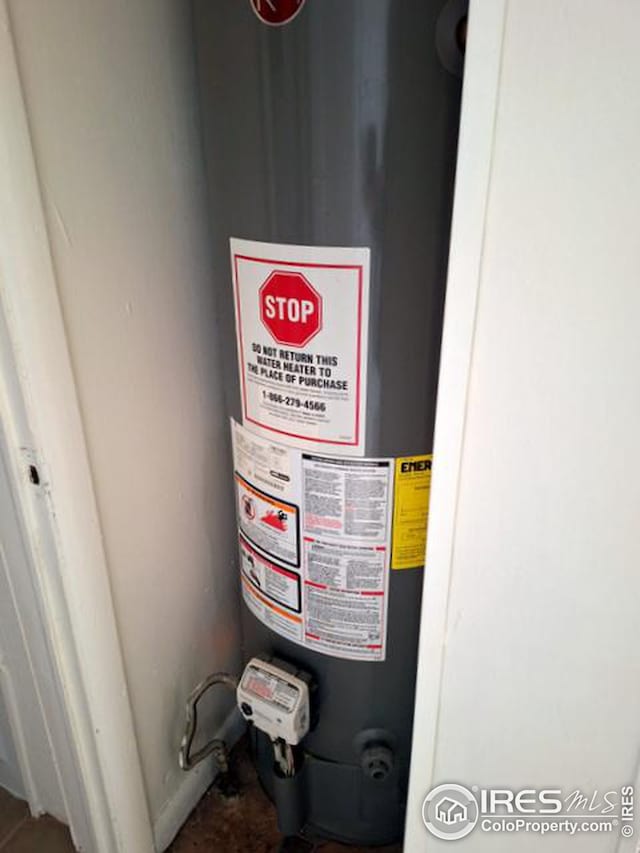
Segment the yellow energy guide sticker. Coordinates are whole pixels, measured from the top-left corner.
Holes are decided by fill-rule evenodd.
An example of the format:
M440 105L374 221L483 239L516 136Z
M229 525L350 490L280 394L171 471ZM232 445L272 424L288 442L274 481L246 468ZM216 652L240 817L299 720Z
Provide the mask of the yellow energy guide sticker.
M426 544L428 515L431 479L432 454L397 458L395 464L395 476L391 569L409 569L423 566Z

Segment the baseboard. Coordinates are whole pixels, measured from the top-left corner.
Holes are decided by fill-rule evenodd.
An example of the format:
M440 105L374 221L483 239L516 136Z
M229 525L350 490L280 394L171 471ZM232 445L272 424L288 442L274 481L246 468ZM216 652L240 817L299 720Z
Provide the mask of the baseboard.
M157 853L163 853L171 843L195 806L213 781L218 770L212 756L190 771L184 774L184 781L172 797L164 805L154 823L154 840ZM227 717L215 737L222 740L231 748L240 738L246 729L246 724L238 709L234 708Z

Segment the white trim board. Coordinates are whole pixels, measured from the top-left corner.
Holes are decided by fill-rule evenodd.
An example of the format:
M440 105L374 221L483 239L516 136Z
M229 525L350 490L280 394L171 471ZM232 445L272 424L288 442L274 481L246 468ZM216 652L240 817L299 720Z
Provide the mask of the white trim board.
M2 363L2 403L9 462L23 515L29 548L34 558L34 583L75 750L76 769L86 797L93 840L84 837L73 814L68 815L78 843L101 853L153 851L152 833L127 690L89 464L58 295L38 181L6 2L0 0L0 300L16 370ZM36 496L25 476L25 462L35 457L43 485Z
M57 688L39 604L39 596L34 584L33 564L24 533L24 521L16 500L14 479L9 472L7 448L3 431L0 424L0 596L0 686L6 710L6 721L16 754L17 764L23 783L23 793L34 816L47 812L66 822L71 811L68 801L73 795L67 796L58 767L62 765L72 769L71 748L68 738L64 708ZM81 797L81 791L75 791L75 798ZM0 354L3 370L6 363ZM58 748L54 748L54 738Z

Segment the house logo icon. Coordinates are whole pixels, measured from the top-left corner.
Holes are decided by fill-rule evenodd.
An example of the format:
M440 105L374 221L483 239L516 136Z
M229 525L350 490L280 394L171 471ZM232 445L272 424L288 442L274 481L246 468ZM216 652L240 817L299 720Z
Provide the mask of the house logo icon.
M443 840L455 840L463 838L471 833L477 824L479 816L479 808L476 800L472 792L463 786L451 783L437 786L430 791L424 801L422 809L422 817L427 829L433 836Z
M445 795L436 805L436 815L440 821L448 825L451 825L468 822L468 810L467 806Z

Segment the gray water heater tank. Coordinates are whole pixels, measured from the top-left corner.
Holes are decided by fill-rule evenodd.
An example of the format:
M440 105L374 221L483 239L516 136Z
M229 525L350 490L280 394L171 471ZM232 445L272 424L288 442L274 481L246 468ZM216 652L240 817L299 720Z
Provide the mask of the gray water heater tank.
M253 730L255 758L262 783L277 804L296 803L304 834L363 844L388 844L402 835L409 768L423 566L424 527L430 468L459 113L463 3L426 0L195 0L194 12L205 158L208 172L215 285L224 357L227 407L235 434L235 472L228 493L237 505L245 656L271 655L311 675L313 685L311 730L296 749L296 775L282 783L269 738Z

